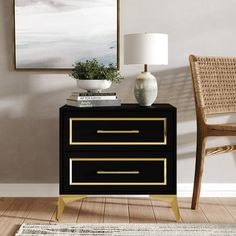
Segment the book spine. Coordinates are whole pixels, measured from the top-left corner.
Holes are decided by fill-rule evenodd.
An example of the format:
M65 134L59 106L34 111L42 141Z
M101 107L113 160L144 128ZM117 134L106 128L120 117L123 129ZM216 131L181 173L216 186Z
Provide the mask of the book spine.
M120 106L121 104L119 100L101 100L97 101L99 100L93 101L94 100L88 101L76 101L68 99L67 100L67 105L79 107L92 107L109 106Z
M78 101L83 100L115 100L118 98L115 96L76 96L72 95L71 97L70 95L70 99L75 100L80 100Z
M84 93L76 92L72 92L72 95L79 96L116 96L116 93L112 93L114 92L110 93Z

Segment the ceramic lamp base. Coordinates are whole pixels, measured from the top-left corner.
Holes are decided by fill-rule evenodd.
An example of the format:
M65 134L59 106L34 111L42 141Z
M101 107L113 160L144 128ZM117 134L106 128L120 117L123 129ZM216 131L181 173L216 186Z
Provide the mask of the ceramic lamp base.
M134 90L134 94L136 99L140 106L150 106L155 102L158 92L158 87L156 79L150 72L143 72L137 77Z

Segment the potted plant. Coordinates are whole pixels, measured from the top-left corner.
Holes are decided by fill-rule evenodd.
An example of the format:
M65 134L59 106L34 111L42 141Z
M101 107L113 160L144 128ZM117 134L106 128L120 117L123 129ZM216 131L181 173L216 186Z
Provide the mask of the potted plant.
M120 74L117 68L117 67L112 64L109 64L109 66L105 66L104 64L100 63L95 59L91 59L93 60L87 60L84 62L79 62L75 63L74 67L71 72L70 76L76 79L77 81L77 86L82 89L84 89L90 92L96 93L97 92L101 92L101 90L109 88L111 86L112 82L118 83L123 78Z

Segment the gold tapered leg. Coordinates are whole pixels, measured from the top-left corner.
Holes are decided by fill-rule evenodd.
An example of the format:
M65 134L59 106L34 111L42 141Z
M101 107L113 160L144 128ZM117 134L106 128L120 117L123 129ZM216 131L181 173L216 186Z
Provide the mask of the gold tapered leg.
M177 223L180 219L180 215L179 211L178 202L176 195L149 195L149 197L162 201L168 202L170 203L175 216Z
M56 215L56 219L58 222L60 218L63 213L64 209L66 203L72 202L78 200L80 200L86 197L86 195L61 195L60 197L59 195L58 202Z

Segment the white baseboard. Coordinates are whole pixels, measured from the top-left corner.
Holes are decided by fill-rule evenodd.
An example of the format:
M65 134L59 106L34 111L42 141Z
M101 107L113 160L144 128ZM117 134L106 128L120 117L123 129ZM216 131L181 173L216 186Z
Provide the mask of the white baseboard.
M236 183L203 183L201 187L201 197L236 197ZM192 197L193 185L194 184L186 183L179 183L181 184L177 184L177 192L179 197Z
M0 197L57 197L59 194L59 184L0 184ZM236 197L236 183L219 183L221 184L213 183L203 183L202 186L201 197ZM193 185L189 183L179 183L177 186L178 197L192 197L192 191ZM134 195L138 197L141 196L148 196L146 195ZM131 198L131 195L126 196ZM120 196L119 194L114 196ZM101 196L106 196L105 194Z
M0 197L57 197L59 194L59 184L31 184L33 183L27 184L15 184L11 183L13 184L0 184Z

